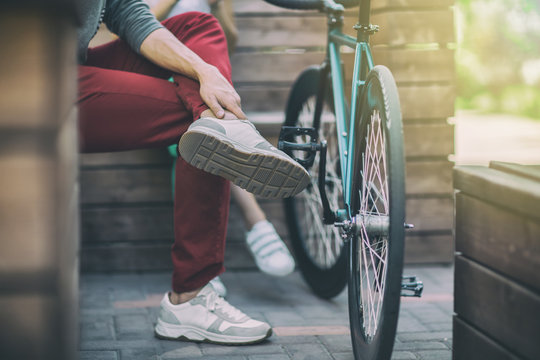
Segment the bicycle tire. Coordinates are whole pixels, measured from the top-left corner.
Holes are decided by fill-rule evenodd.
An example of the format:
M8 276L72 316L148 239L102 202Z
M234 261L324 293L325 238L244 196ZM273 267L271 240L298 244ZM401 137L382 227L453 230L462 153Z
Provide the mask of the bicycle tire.
M323 2L320 0L263 0L270 4L285 8L299 10L320 10L323 6ZM336 2L342 5L346 8L358 6L360 0L337 0Z
M396 84L389 70L383 66L375 66L368 75L360 99L360 112L357 124L352 186L353 194L352 208L357 217L362 216L363 221L357 221L357 230L350 243L351 266L349 273L349 311L353 348L356 360L386 360L391 358L397 325L401 292L404 242L405 201L403 133L399 100ZM385 231L375 225L377 220L383 220L383 224L388 223Z
M322 208L318 186L318 170L319 154L317 154L314 165L309 170L313 180L306 190L292 198L284 199L284 209L292 245L299 268L303 277L312 290L317 296L328 299L338 295L345 288L347 281L348 253L338 229L332 225L322 225ZM313 123L313 115L310 111L309 106L315 103L321 75L321 69L315 66L306 69L298 78L292 88L287 104L285 126L315 127L318 131L320 139L328 140L327 163L327 196L334 209L339 206L338 202L342 199L341 180L336 172L339 168L337 149L337 137L335 133L335 119L325 119L333 116L332 106L329 100L331 93L326 100L326 110L323 114L322 126ZM286 139L291 142L297 139ZM290 153L289 155L299 155Z

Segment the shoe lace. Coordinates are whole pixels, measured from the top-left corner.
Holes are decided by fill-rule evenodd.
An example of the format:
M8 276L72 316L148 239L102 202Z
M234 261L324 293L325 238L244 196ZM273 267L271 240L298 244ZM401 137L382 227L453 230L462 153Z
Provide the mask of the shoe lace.
M207 308L211 311L220 310L227 315L234 319L238 320L246 316L243 312L231 305L224 299L217 294L215 291L207 295Z

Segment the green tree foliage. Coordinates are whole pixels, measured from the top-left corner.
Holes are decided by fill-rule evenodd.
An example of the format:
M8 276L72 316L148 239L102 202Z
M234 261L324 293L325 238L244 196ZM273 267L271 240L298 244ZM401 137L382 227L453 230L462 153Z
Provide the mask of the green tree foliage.
M540 2L536 0L457 0L458 35L457 68L458 106L489 111L510 112L533 117L540 118Z

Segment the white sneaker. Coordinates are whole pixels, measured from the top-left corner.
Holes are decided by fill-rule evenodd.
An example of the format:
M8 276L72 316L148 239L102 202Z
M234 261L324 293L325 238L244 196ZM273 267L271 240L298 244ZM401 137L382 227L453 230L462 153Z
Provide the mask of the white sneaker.
M295 262L287 247L282 240L271 223L265 220L257 222L247 234L246 240L249 249L252 254L259 269L267 274L275 276L286 276L293 272L295 266Z
M211 285L207 284L195 298L186 303L173 305L170 301L167 293L161 301L160 311L155 330L156 336L161 338L185 340L199 342L207 342L232 345L237 344L248 344L257 343L271 336L272 330L269 324L252 319L231 305L224 299L217 294Z
M224 298L225 298L227 294L227 290L224 284L220 278L221 277L217 276L211 280L210 281L209 283L213 286L214 290L216 291L218 295Z
M221 120L213 118L201 118L190 125L186 133L182 135L178 146L179 152L183 159L192 165L200 169L225 178L242 188L259 196L269 198L281 198L294 196L305 188L310 182L309 173L298 163L292 159L288 155L274 147L260 135L252 123L247 120Z

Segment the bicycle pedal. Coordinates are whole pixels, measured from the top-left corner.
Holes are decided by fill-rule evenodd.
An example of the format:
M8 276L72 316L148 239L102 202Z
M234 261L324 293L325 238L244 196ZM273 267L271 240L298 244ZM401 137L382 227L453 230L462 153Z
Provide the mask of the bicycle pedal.
M402 279L401 290L401 296L406 297L421 297L423 290L424 286L422 281L418 280L416 276L403 276Z
M312 166L317 152L321 150L321 144L318 143L318 131L314 128L307 128L286 126L282 126L278 141L278 149L282 150L307 169ZM299 136L304 136L309 137L309 141L304 143L299 143L291 141L293 138ZM305 157L299 158L292 156L292 151L301 151L305 153Z

